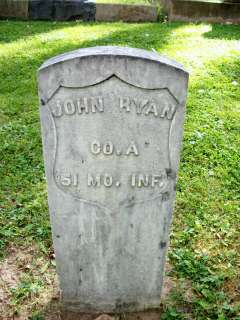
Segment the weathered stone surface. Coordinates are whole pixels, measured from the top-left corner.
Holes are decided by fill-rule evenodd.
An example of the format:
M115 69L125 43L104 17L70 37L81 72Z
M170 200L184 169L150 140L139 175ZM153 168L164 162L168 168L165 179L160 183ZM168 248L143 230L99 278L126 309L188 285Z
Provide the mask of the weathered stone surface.
M96 21L119 21L132 22L157 21L157 7L153 6L141 5L124 5L120 4L102 3L97 3L96 6Z
M114 317L110 316L106 314L101 314L101 315L95 318L95 320L115 320Z
M221 3L207 2L203 0L202 1L180 0L172 0L172 1L169 13L169 21L186 21L195 22L204 21L214 23L224 23L228 22L238 24L240 23L240 3L227 1L228 2Z
M41 118L45 165L48 188L48 195L54 246L63 302L66 308L73 311L104 313L138 311L159 307L163 279L164 265L172 214L183 124L188 75L179 64L157 54L143 50L117 47L97 47L78 50L50 59L39 69L39 92L41 104Z
M21 18L26 19L28 16L28 0L0 0L0 17L3 18L10 18L14 17L17 18Z
M82 0L64 0L66 1L60 0L30 0L29 5L29 18L35 20L67 20L80 19L86 21L96 20L95 19L96 6L94 2Z
M135 312L120 314L115 313L110 315L103 314L98 316L94 313L82 313L65 310L62 310L60 314L60 319L63 320L121 320L123 316L125 320L160 320L160 316L161 312L158 310L152 311L154 310L150 310L139 312Z

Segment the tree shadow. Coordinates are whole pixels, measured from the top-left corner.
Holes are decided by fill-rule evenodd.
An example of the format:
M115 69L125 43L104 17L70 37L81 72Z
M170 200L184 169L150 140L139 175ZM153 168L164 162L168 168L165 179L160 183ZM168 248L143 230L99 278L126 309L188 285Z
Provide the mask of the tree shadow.
M212 30L205 33L202 35L206 38L215 39L236 40L239 40L240 38L240 26L238 25L228 25L216 24L212 24Z
M46 32L52 29L52 23L42 23L37 25L31 34L42 34L39 30L39 26L43 32L45 40L37 39L30 40L30 43L24 44L24 49L18 49L11 51L7 58L7 63L4 55L0 58L2 85L1 92L4 93L2 106L3 116L18 116L21 112L33 110L33 106L38 105L37 88L37 83L36 78L38 69L45 60L57 55L81 48L106 45L128 46L141 48L151 50L155 48L160 49L164 48L171 40L171 34L177 28L185 24L182 23L166 24L154 24L150 23L140 24L89 24L81 23L81 26L86 26L90 27L90 32L93 32L93 38L82 41L71 40L66 38L54 40L50 40ZM56 26L60 33L61 27L73 27L73 32L78 32L78 29L74 29L79 24L63 23ZM98 25L102 28L103 35L96 38L94 38L96 32L98 32ZM106 33L104 29L105 25L107 26L112 25L115 30ZM21 27L18 37L25 36ZM20 99L16 99L16 95L20 96ZM20 52L26 50L22 55ZM80 32L87 32L81 29Z
M41 34L44 34L56 30L64 28L69 28L73 27L77 25L76 21L67 22L47 21L25 21L12 19L10 20L0 20L0 44L4 44L9 43L20 40L27 40L27 38ZM87 23L87 22L83 25L91 25L94 23Z
M71 21L65 21L67 22L59 21L37 21L5 20L0 20L0 44L4 44L9 43L20 40L27 40L29 37L46 34L46 33L65 28L70 28L80 26L78 25L89 27L95 27L99 25L109 25L109 23L93 22ZM150 30L155 33L156 28L160 31L159 35L160 39L165 38L166 34L172 30L176 28L185 24L184 22L174 22L170 24L152 23L140 23L142 24L135 23L137 29L143 29L145 28ZM112 25L122 24L126 28L134 23L126 23L116 22ZM127 36L129 33L124 34ZM150 27L152 24L152 28Z

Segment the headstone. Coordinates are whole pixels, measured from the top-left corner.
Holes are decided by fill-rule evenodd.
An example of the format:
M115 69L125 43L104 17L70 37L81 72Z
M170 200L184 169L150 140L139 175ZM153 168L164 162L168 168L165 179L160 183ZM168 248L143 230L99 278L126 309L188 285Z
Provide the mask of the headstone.
M164 266L175 195L175 190L184 118L184 110L187 91L188 74L179 64L153 52L137 49L117 47L97 47L82 49L55 57L44 63L39 71L39 92L41 104L41 118L45 165L48 188L48 196L57 269L59 276L63 305L69 310L83 312L134 312L148 309L159 308L163 278Z
M34 20L74 20L78 19L86 21L90 21L95 20L96 9L96 5L94 1L82 0L29 0L29 19Z

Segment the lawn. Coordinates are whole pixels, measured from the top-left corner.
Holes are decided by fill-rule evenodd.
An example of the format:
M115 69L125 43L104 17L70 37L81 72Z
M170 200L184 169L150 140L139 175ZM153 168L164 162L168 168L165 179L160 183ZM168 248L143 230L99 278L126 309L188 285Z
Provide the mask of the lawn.
M92 24L77 22L34 22L0 21L0 174L0 248L1 252L0 269L0 319L12 319L13 315L21 315L23 319L41 320L48 319L58 319L58 290L55 273L55 263L52 247L42 153L39 118L36 73L43 61L55 55L81 47L101 45L117 45L153 49L182 63L190 71L190 79L181 163L177 188L177 198L169 251L165 293L162 303L162 319L236 319L240 319L240 179L240 26L224 25L169 23L139 24L111 23Z

